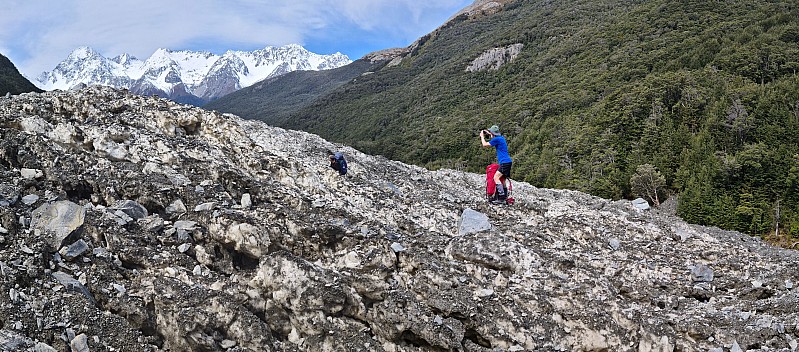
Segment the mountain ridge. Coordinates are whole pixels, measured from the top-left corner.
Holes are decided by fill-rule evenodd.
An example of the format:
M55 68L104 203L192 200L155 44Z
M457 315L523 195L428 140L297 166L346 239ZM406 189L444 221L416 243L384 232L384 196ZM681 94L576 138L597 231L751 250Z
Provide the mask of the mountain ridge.
M227 95L221 98L201 106L206 109L223 111L241 116L269 116L270 120L277 121L289 118L290 112L310 104L318 98L327 94L339 87L361 76L366 75L385 65L398 56L395 52L390 51L384 54L380 53L370 54L350 64L337 68L321 71L295 71L263 80L252 85ZM270 99L262 99L265 94Z
M52 71L40 74L35 81L46 90L60 89L67 90L79 84L99 84L128 89L136 93L150 95L154 94L197 105L208 102L264 79L297 70L323 70L341 66L351 62L344 54L321 55L315 54L294 43L280 47L269 47L252 51L228 51L221 55L200 51L158 49L150 57L143 61L128 54L122 54L110 59L106 58L90 47L78 47Z
M0 54L0 96L3 96L7 94L13 94L13 95L30 92L41 92L42 90L38 88L21 74L13 63L4 55Z

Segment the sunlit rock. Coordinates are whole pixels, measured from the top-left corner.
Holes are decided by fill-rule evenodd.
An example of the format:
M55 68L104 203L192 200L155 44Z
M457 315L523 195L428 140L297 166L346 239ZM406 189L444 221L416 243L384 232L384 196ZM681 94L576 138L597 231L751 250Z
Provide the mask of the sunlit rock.
M57 91L0 100L0 323L0 350L232 351L699 351L743 349L794 350L799 339L796 284L799 280L799 255L743 234L687 224L675 217L635 208L629 201L610 201L573 191L542 189L514 181L514 206L493 206L483 199L485 176L446 169L433 172L331 143L311 134L281 129L160 99L97 86L68 92ZM327 150L344 151L351 165L346 178L328 167Z

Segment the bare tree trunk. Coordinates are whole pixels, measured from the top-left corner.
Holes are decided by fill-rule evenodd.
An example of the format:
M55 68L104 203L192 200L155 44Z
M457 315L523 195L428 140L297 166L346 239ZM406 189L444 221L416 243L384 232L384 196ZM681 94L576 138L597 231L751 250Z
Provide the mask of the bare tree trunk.
M775 232L776 238L779 239L779 223L780 211L779 198L776 202L776 208L775 223L776 221Z

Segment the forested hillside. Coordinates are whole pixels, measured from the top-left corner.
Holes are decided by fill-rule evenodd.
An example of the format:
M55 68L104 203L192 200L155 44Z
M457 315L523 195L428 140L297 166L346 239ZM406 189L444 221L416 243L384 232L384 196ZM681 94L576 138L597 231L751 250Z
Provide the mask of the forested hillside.
M266 115L257 117L284 127L307 130L363 150L431 168L450 167L480 171L495 158L492 151L481 149L476 131L497 123L507 136L514 161L514 177L541 187L576 189L611 199L637 197L642 191L630 182L651 174L659 200L679 194L678 214L688 221L762 235L781 227L781 235L799 236L799 76L799 5L794 1L721 1L522 0L507 4L502 11L484 16L460 16L427 37L398 66L388 67L344 85L284 119L272 121ZM523 43L519 57L498 69L467 73L466 67L487 50Z
M5 95L8 93L14 94L14 95L26 92L40 92L42 91L21 75L17 69L9 59L1 54L0 55L0 95Z
M319 97L327 94L356 77L366 72L385 65L385 63L374 63L364 60L358 60L348 65L330 70L310 71L294 71L262 81L222 97L203 106L206 109L226 112L249 118L269 120L274 124L282 124L290 114L310 104Z

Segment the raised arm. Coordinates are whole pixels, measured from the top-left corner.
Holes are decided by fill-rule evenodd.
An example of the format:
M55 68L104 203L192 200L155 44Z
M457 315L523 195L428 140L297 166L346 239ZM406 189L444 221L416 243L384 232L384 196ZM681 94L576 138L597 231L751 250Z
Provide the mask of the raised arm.
M481 142L483 147L491 147L491 144L485 141L485 134L488 133L486 130L481 130L480 132L480 136Z

